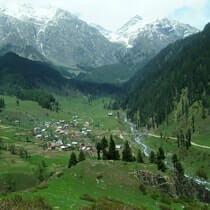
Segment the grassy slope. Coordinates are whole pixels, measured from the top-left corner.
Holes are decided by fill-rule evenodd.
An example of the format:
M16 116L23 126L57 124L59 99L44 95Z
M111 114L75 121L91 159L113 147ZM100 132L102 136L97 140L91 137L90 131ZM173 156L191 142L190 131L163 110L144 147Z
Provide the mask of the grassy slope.
M81 206L89 204L85 201L81 201L80 197L85 194L89 194L93 198L97 199L101 197L106 195L110 196L127 204L141 207L145 207L152 210L159 209L158 207L161 203L158 199L157 201L152 199L149 194L144 195L138 188L139 184L131 173L137 169L147 169L154 166L147 166L143 164L130 163L126 164L122 162L98 161L86 161L79 164L75 167L71 169L66 169L64 176L54 180L50 182L48 188L32 193L28 193L26 197L30 197L36 195L40 195L46 198L53 207L57 207L62 210L75 209L79 209ZM173 203L172 206L176 209L180 209L180 204ZM96 180L99 175L103 176L101 180L98 185Z
M208 112L206 110L206 119L202 119L202 108L199 102L194 103L192 107L189 108L188 118L182 114L182 108L181 101L177 106L176 110L169 115L168 125L165 121L158 129L153 130L149 131L159 135L162 133L164 137L176 137L178 132L182 129L185 135L188 128L192 129L192 115L195 119L195 132L192 136L192 141L198 144L203 145L210 146L210 129L209 125L210 121L210 116L208 116ZM167 140L151 137L147 137L144 142L156 151L161 145L168 154L169 160L173 154L177 154L181 160L186 172L191 175L195 176L197 170L202 167L205 169L208 175L208 180L210 180L210 172L209 153L209 149L203 149L198 147L192 146L189 151L183 150L179 150L177 146L176 140L169 139Z
M58 113L52 112L46 109L41 108L37 103L29 101L21 101L19 106L16 105L16 99L13 97L4 96L6 107L4 111L0 113L0 118L4 124L14 124L14 120L20 120L20 127L28 128L32 128L36 125L40 124L40 122L56 120L72 120L72 116L77 115L84 120L92 122L97 126L100 126L100 129L106 130L107 129L113 130L121 127L121 123L117 121L114 117L112 118L107 116L109 110L105 110L103 107L103 102L108 102L108 99L98 99L90 105L86 97L82 96L72 97L57 97L57 98L61 105L61 111Z
M187 119L185 115L182 115L181 104L181 103L178 104L176 110L170 114L169 118L169 122L168 125L164 122L158 129L154 131L154 132L159 135L162 131L163 135L176 137L177 136L177 132L181 129L186 133L186 132L189 127L192 131L192 116L194 116L195 120L195 132L192 137L192 141L198 144L209 146L210 146L210 125L209 127L210 121L210 115L208 115L208 111L206 109L206 117L204 120L202 117L202 105L198 102L197 102L193 104L193 106L189 108L189 114Z
M177 146L177 144L175 140L167 139L168 140L152 137L148 137L144 140L145 144L146 144L150 146L154 151L157 151L159 147L162 147L166 153L169 162L171 162L171 158L173 154L177 154L183 165L186 173L193 176L196 176L196 172L199 168L203 167L206 171L208 175L208 179L210 182L210 170L209 155L209 151L206 149L199 148L195 147L192 146L189 150L190 151L183 150L179 150Z
M36 103L28 101L20 101L20 106L16 106L16 99L12 97L5 97L6 109L0 115L3 124L0 127L0 137L4 143L14 143L19 146L27 148L32 156L29 160L24 160L7 152L1 153L0 166L0 178L5 174L9 174L17 177L23 185L17 187L17 190L22 190L26 188L36 186L37 180L33 176L38 165L45 159L48 171L60 172L64 169L64 176L57 178L50 182L48 188L44 189L38 189L34 192L29 191L23 196L30 197L36 195L41 195L47 199L53 207L59 207L63 210L70 209L78 209L80 206L89 204L88 202L80 199L83 194L88 193L91 197L98 198L104 195L108 195L126 203L138 206L143 206L149 209L158 209L161 201L151 198L151 194L144 195L138 188L138 184L131 172L137 169L146 168L148 170L156 171L156 165L138 164L135 163L127 164L120 162L100 162L93 160L86 161L71 169L66 169L69 157L69 152L44 152L37 141L26 142L26 136L29 135L29 130L39 123L44 121L64 119L71 120L73 115L79 115L83 120L87 120L91 122L93 127L108 133L116 132L117 131L127 133L128 129L125 124L114 117L107 117L108 110L103 110L103 100L107 101L107 99L101 99L94 101L92 105L89 105L86 98L82 97L72 98L58 98L62 106L62 112L56 114L47 110L40 108ZM96 176L103 175L103 182L96 184ZM14 120L20 120L20 127L10 125L14 124ZM176 209L180 209L180 204L172 203L172 206ZM29 180L30 176L34 179Z
M93 69L85 74L81 74L78 78L83 80L101 83L118 84L119 84L128 80L128 79L132 77L135 72L132 68L126 65L122 64L112 64L114 65L109 65L100 67Z

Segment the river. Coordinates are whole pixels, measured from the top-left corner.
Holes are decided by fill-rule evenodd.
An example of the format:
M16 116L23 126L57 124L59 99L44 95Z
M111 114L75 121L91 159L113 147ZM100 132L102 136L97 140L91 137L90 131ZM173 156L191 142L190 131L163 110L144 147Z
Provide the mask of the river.
M124 122L127 123L129 125L131 133L134 134L135 137L134 138L135 142L141 146L143 150L144 155L147 157L149 157L151 149L150 149L148 145L146 145L143 141L144 138L147 134L146 128L142 134L139 134L136 129L136 126L132 123L126 118L125 117ZM190 176L190 175L187 174L183 175L187 178L192 180L198 184L201 185L205 186L205 187L209 192L210 190L210 182L208 181L202 180L198 178ZM208 184L208 188L207 186Z

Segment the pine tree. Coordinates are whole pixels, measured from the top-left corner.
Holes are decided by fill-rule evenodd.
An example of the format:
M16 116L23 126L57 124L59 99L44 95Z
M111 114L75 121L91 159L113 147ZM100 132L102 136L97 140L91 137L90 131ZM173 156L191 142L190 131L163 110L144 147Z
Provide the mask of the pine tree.
M180 141L182 146L186 145L185 144L185 137L182 129L180 132Z
M104 160L108 160L108 152L104 149L102 152L102 159Z
M202 106L202 118L205 119L206 117L206 112L204 106Z
M179 178L183 177L184 175L184 170L181 163L179 161L176 154L175 153L172 157L172 161L174 169Z
M144 163L142 155L141 150L138 150L137 157L136 159L138 163Z
M195 130L195 119L193 115L192 117L192 131L194 134Z
M149 158L150 162L151 163L155 163L156 161L156 159L154 151L151 151L150 154Z
M98 142L96 145L97 155L97 159L100 160L101 160L100 154L101 150L101 144Z
M175 153L172 157L172 161L174 169L176 169L177 164L178 160L177 155Z
M165 154L163 149L161 148L163 147L160 147L157 154L157 160L164 160L165 158Z
M85 160L85 155L83 151L80 151L78 159L79 163L80 162Z
M164 161L160 159L158 160L157 161L157 166L158 170L162 170L160 171L165 172L167 168L166 167L164 162L162 162Z
M188 129L186 136L186 142L187 150L191 145L191 129Z
M44 174L44 169L42 165L39 165L38 168L37 174L38 172L37 176L40 182L43 182L45 177Z
M116 160L120 160L120 155L119 151L116 151Z
M0 110L4 108L5 108L5 103L4 99L0 98Z
M184 175L184 170L181 163L179 162L177 162L176 167L176 171L179 178L183 177Z
M116 160L116 146L112 136L111 134L110 139L109 148L108 155L108 159L111 160Z
M124 148L122 152L122 160L128 162L132 162L133 161L132 152L128 142L127 140L124 145Z
M177 142L179 148L180 146L180 136L181 135L177 134Z
M76 165L77 164L77 160L76 156L74 152L72 152L69 160L68 167L68 168L72 168L71 167Z
M105 136L104 136L101 141L101 149L102 151L108 147L108 142Z

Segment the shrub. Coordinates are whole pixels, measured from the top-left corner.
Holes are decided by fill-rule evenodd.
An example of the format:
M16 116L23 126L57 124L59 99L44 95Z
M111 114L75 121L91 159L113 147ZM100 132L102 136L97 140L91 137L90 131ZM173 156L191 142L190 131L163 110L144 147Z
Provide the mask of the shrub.
M100 180L104 177L103 176L101 173L99 176L98 174L96 178L99 180Z
M208 179L208 176L206 170L203 168L199 168L196 172L196 174L197 176L206 180Z
M84 195L80 196L80 199L83 200L91 202L96 202L96 199L92 198L89 194L82 194Z
M5 198L0 201L0 209L3 210L10 210L8 209L17 210L38 210L36 209L43 210L52 210L52 209L46 201L41 197L35 197L31 199L25 199L18 195L15 196L11 198Z
M147 193L147 192L145 187L142 183L139 187L139 189L145 196Z
M151 197L153 200L157 200L159 196L158 194L153 193L151 196Z
M169 207L164 205L161 205L159 206L161 210L171 210L173 209Z
M160 201L163 203L168 204L166 205L170 205L171 204L171 200L167 197L166 196L162 196Z

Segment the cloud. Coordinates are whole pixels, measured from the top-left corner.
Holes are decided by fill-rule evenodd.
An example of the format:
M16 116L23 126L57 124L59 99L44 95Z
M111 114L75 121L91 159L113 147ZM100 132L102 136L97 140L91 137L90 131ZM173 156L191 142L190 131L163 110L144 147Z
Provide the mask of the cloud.
M194 7L188 5L184 7L179 8L173 11L169 16L182 22L190 24L198 28L203 29L203 28L210 20L210 12L209 14L210 8L210 2L208 1L204 1L203 4L198 4Z
M67 9L73 13L77 15L85 21L99 24L109 29L113 30L118 28L131 18L137 14L147 19L153 19L159 17L172 17L184 22L191 24L200 28L207 23L208 18L210 9L209 0L175 0L171 1L167 0L43 0L8 0L6 1L13 4L15 3L24 2L29 3L36 6L45 6L50 5ZM6 0L0 0L0 5L4 4Z

